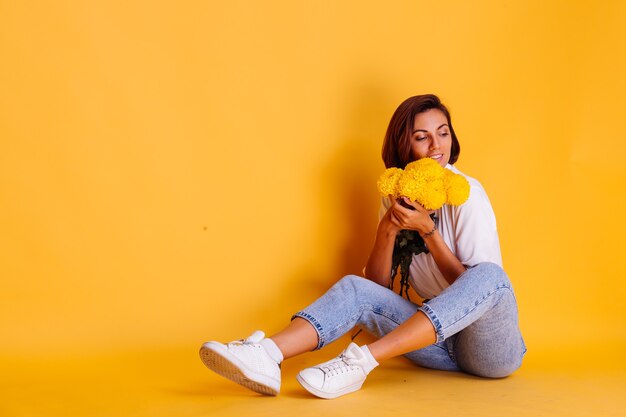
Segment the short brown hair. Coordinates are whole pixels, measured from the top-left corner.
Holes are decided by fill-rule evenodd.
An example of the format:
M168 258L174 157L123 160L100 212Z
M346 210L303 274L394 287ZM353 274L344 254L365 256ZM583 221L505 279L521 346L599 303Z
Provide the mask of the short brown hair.
M411 140L414 121L416 115L431 109L438 109L446 116L452 139L450 158L449 163L454 164L457 160L460 153L460 145L452 125L449 111L436 95L430 94L425 94L411 97L405 100L395 111L390 121L384 140L382 152L382 157L386 168L396 167L404 169L407 164L411 162Z

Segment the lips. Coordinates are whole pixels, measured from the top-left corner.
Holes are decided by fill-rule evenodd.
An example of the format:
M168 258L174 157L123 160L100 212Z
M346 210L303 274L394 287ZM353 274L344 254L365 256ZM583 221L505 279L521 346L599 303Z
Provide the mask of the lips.
M436 160L440 160L443 156L443 154L432 154L434 155L429 155L428 157Z

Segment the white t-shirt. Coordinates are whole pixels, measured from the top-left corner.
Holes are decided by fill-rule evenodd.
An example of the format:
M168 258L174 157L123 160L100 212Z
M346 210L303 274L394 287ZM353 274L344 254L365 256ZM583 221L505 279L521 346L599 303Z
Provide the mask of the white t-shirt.
M455 167L448 164L446 168L464 176L470 184L470 194L468 200L460 206L445 205L436 211L439 221L438 231L446 244L464 266L470 267L482 262L492 262L502 266L502 261L495 217L492 207L483 187L477 180L462 173ZM431 254L414 255L410 268L410 277L409 281L414 290L421 296L429 299L435 297L449 285L439 270ZM391 204L389 197L383 197L379 213L379 222Z

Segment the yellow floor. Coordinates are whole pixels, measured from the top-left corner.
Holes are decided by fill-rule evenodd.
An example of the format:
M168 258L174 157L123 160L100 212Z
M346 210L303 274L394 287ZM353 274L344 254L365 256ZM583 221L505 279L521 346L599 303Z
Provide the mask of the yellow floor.
M372 373L361 391L335 400L319 400L307 394L295 381L295 374L301 368L328 359L346 345L341 340L323 351L307 354L284 363L282 392L278 397L262 397L207 371L197 357L197 345L165 350L123 352L68 358L31 359L5 356L0 362L2 374L0 389L0 417L63 416L151 416L300 416L419 416L434 415L439 417L454 416L626 416L626 369L623 362L615 362L606 355L599 356L584 352L546 352L528 355L522 368L511 377L500 380L489 380L472 377L464 374L420 369L401 359L391 360ZM613 356L618 359L620 351L613 351Z

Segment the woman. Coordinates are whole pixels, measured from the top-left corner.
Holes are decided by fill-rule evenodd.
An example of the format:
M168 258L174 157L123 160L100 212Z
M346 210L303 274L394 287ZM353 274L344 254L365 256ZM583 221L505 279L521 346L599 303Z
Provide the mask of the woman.
M252 390L269 395L277 395L280 389L280 364L283 360L308 351L321 348L357 326L364 328L379 339L364 347L352 343L337 357L320 365L302 370L296 377L303 387L318 397L334 398L360 389L367 375L384 360L401 354L422 367L463 372L489 378L505 377L520 367L526 349L518 326L517 305L510 281L503 270L494 214L484 189L476 179L465 176L470 184L470 197L460 206L445 205L435 212L439 220L438 225L422 206L405 198L384 197L375 241L364 272L365 277L345 276L325 294L308 307L294 315L290 324L282 331L268 338L259 330L245 340L228 343L206 342L200 350L201 359L208 368ZM462 175L453 165L459 156L460 147L447 109L435 95L421 95L406 99L392 116L383 144L383 157L386 167L404 168L409 162L423 158L432 158L442 166ZM389 290L393 251L396 235L403 229L418 231L428 248L428 253L414 254L410 267L410 284L426 301L420 306Z

